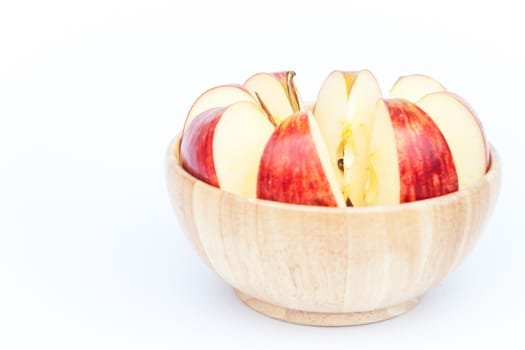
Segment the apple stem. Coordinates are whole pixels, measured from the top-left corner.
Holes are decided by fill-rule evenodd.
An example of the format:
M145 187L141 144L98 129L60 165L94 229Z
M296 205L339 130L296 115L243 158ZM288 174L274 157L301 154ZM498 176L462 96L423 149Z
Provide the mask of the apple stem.
M255 95L261 107L267 116L269 120L274 127L277 127L278 125L278 124L273 116L265 104L260 97L260 95L256 92L255 91Z
M293 80L293 77L297 74L293 71L289 71L287 75L287 93L292 109L294 112L298 112L302 110L302 107L300 99L298 95L298 91L296 86Z

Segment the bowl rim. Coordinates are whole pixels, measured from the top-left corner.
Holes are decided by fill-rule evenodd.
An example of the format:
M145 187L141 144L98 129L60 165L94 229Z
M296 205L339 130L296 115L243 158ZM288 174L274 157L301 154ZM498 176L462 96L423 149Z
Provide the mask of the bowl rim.
M181 137L181 132L170 141L166 154L166 170L173 166L181 175L195 184L217 194L228 197L237 202L262 206L309 213L313 212L320 213L325 212L328 214L364 214L392 212L421 208L437 205L444 205L461 200L470 196L488 183L492 183L501 173L501 159L499 153L493 145L489 142L489 149L490 155L488 169L484 175L473 184L466 188L445 195L411 202L392 205L384 205L353 207L328 207L285 203L255 198L250 198L226 191L206 183L193 176L182 167L179 156Z

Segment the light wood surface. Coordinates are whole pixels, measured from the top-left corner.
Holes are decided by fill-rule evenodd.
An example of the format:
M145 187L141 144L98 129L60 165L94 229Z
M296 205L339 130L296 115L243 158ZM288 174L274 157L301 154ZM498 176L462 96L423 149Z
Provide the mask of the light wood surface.
M284 307L273 305L252 297L248 296L237 290L235 290L240 299L247 305L253 309L267 316L280 320L288 322L313 326L345 326L366 324L389 319L395 317L404 313L416 306L421 298L416 298L397 305L390 306L386 308L368 311L344 313L334 313L312 312L288 309Z
M389 318L405 312L415 305L421 296L451 273L472 249L489 217L498 196L501 177L501 164L497 152L492 148L492 165L487 174L472 187L441 197L395 206L350 208L325 208L294 205L244 198L210 186L192 177L180 167L178 157L178 137L169 146L166 158L167 185L170 199L181 227L190 242L203 261L235 289L242 300L253 309L272 317L298 323L331 326L367 323Z

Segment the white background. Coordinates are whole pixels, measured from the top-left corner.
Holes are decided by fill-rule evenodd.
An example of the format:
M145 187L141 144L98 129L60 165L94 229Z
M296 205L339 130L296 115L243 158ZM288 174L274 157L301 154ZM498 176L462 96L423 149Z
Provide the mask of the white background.
M396 1L377 3L369 1L320 1L311 3L278 1L0 1L0 349L163 349L210 348L238 349L301 348L473 348L479 345L524 348L523 327L525 323L524 172L525 28L519 1ZM169 205L164 183L163 158L168 141L180 131L186 112L195 98L206 88L224 83L240 82L257 71L295 70L303 98L313 100L324 77L333 69L355 70L365 68L373 70L386 91L398 76L417 72L433 75L471 102L484 124L489 138L502 154L504 170L502 192L494 215L472 254L448 279L429 292L418 307L397 319L365 326L329 329L291 325L264 317L243 306L228 286L200 261L184 238Z

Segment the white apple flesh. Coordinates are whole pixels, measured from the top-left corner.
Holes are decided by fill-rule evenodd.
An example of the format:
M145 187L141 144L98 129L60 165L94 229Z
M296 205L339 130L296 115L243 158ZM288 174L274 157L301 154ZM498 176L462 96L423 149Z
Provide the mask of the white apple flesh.
M427 94L437 92L446 91L445 87L440 82L429 76L421 74L414 74L412 75L402 76L393 85L389 93L390 98L399 98L407 100L414 103Z
M264 109L271 116L273 124L277 125L287 117L294 113L301 111L303 108L299 92L293 80L296 72L290 71L282 71L284 72L264 73L258 73L250 77L243 85L247 89L253 94Z
M437 92L426 95L415 104L427 113L438 126L446 140L450 148L458 174L459 188L462 189L471 185L485 174L490 161L489 156L489 148L481 123L472 109L458 96L449 92Z
M247 89L240 85L231 84L233 85L222 85L208 89L197 98L191 107L187 115L184 126L183 132L195 117L201 113L212 108L219 107L225 107L237 102L243 101L256 103L256 101Z

